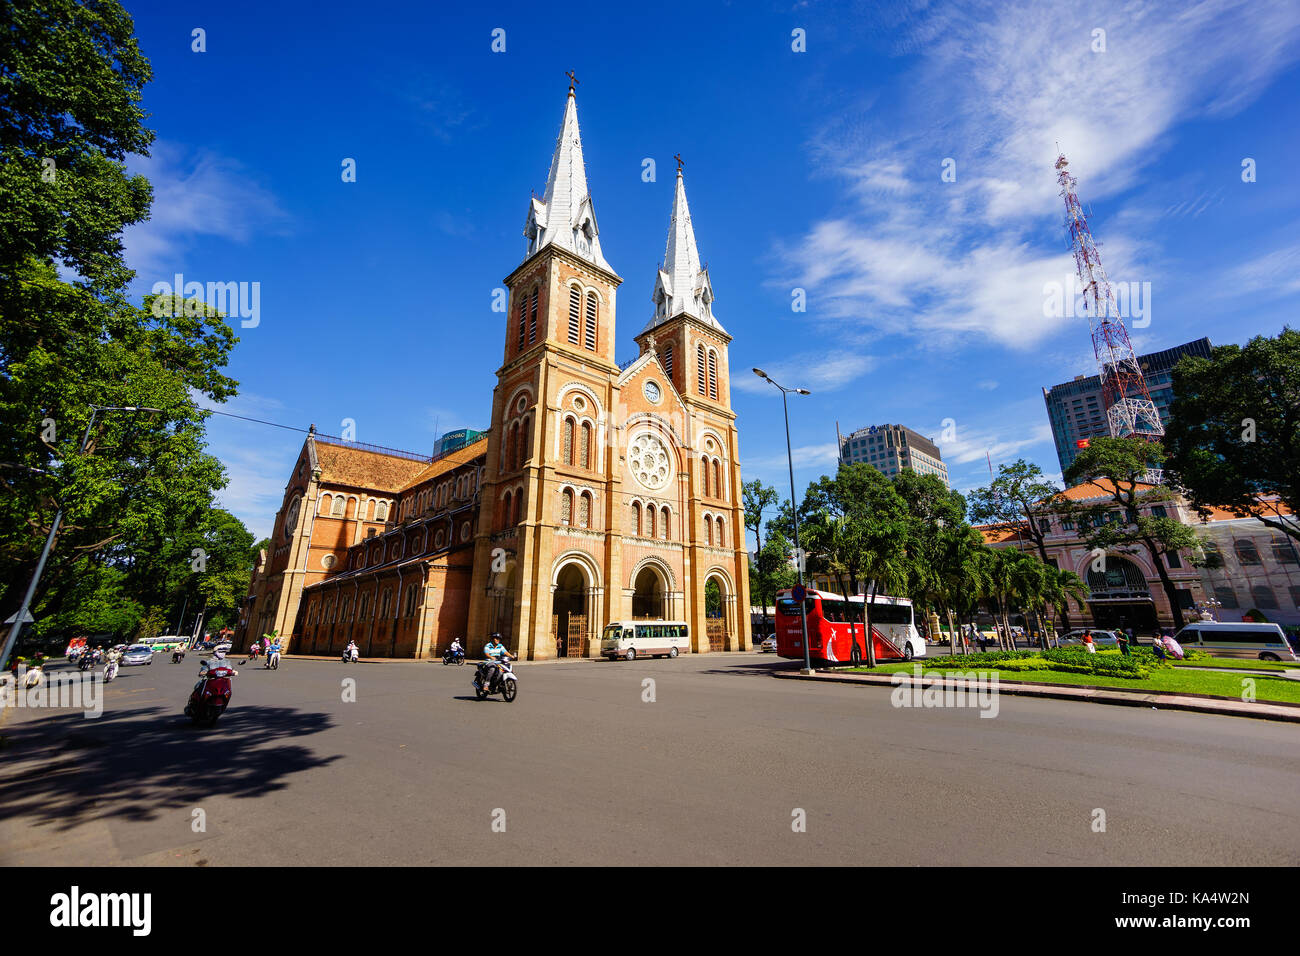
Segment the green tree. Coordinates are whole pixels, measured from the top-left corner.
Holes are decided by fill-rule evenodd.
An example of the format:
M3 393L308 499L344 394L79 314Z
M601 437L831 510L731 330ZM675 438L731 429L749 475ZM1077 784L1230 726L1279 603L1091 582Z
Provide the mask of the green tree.
M1241 517L1252 517L1300 542L1300 440L1300 331L1286 326L1275 339L1257 335L1244 346L1230 345L1216 347L1209 358L1187 356L1173 369L1171 421L1164 439L1168 477L1182 488L1189 501L1203 514L1219 506Z
M128 303L124 292L132 276L122 260L122 229L147 217L152 192L145 177L127 175L123 161L129 154L146 154L154 134L143 126L141 91L151 72L132 34L131 20L115 0L17 0L6 5L0 35L0 402L0 610L14 611L29 580L54 515L62 507L65 515L33 608L38 629L101 626L136 604L151 615L170 604L165 544L205 526L215 491L226 483L222 466L204 450L202 398L220 403L233 395L236 385L223 371L236 338L221 316L198 303L147 297L141 308ZM155 407L164 414L99 413L84 454L78 452L92 405Z
M1071 485L1086 482L1096 489L1096 498L1103 499L1092 504L1070 503L1065 510L1076 521L1080 536L1090 548L1104 552L1112 550L1132 554L1144 549L1159 577L1177 627L1182 628L1184 621L1178 590L1167 572L1169 556L1185 550L1198 554L1203 547L1194 530L1174 518L1158 516L1148 510L1173 500L1174 494L1168 487L1151 485L1146 481L1150 469L1158 468L1166 458L1161 443L1134 437L1096 437L1079 455L1063 475Z

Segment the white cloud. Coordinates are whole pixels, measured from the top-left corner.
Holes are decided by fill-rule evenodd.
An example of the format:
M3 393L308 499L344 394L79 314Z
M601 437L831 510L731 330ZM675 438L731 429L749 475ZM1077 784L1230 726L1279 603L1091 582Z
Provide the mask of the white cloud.
M177 269L177 259L194 239L201 236L212 236L236 242L246 242L260 230L285 228L288 218L273 194L257 182L254 174L233 160L207 152L192 153L176 143L157 142L150 157L133 157L128 165L131 172L147 175L155 190L149 220L123 231L127 263L147 286L160 277L169 279Z
M826 353L802 353L764 367L764 371L773 379L788 388L804 388L814 392L832 391L848 384L875 368L878 363L876 357L837 350ZM745 374L743 369L732 369L732 388L748 393L775 392L772 385L753 374Z
M1036 347L1063 332L1064 320L1042 317L1043 286L1075 271L1059 221L1064 209L1053 167L1058 143L1069 159L1085 203L1109 197L1137 182L1172 127L1196 116L1222 116L1242 108L1296 58L1300 37L1300 6L1282 1L1199 3L1182 10L1116 2L1073 7L1024 1L982 4L976 13L953 3L920 7L910 33L921 64L906 85L912 97L897 108L915 134L900 140L898 117L872 109L866 123L845 122L813 145L823 173L840 177L861 211L822 219L776 251L793 268L772 285L806 287L811 318L906 335L941 347L976 333L1018 350ZM1102 240L1111 280L1149 279L1148 249L1111 226ZM940 182L942 159L956 159L957 182ZM1169 215L1198 215L1213 198L1204 197ZM1039 249L1045 225L1057 229L1062 242ZM1092 29L1106 29L1106 52L1092 52Z

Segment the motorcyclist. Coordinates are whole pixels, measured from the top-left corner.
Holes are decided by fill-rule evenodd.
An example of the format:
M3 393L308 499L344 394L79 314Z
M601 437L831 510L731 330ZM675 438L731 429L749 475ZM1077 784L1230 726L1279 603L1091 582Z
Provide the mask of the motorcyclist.
M273 659L281 653L281 644L279 636L275 636L268 645L267 650L267 655L266 666L270 667Z
M479 672L476 678L483 689L490 689L493 673L498 669L500 662L504 659L509 659L508 651L500 640L501 635L497 633L492 634L484 648L485 660L479 666Z
M449 649L449 653L452 655L453 659L464 655L464 649L458 637L453 639L453 641Z
M250 660L255 659L258 657L261 650L261 643L255 640L250 648Z
M354 640L350 640L349 644L347 645L346 652L347 657L349 661L356 660L359 656L359 650L358 646Z

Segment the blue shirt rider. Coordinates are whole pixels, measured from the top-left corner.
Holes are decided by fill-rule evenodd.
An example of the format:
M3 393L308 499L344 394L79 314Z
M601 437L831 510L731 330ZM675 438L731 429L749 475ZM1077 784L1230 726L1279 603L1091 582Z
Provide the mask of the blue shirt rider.
M508 656L508 652L505 646L500 640L500 634L494 633L484 648L485 659L480 678L484 686L488 686L490 682L491 672L498 665L502 658Z

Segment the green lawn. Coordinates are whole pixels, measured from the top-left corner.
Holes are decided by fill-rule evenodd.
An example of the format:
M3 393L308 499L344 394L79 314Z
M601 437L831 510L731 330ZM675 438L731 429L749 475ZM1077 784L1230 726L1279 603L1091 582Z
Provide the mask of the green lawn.
M1242 700L1243 677L1226 673L1185 668L1155 670L1148 680L1136 680L1058 671L1025 671L1007 672L998 678L1004 683L1025 682L1080 686L1094 686L1149 693L1187 693L1209 695ZM1255 700L1300 703L1300 681L1294 681L1278 676L1246 675L1255 681ZM857 673L889 674L898 671L912 672L912 664L892 663L879 666L873 671L863 668L848 669ZM943 675L952 671L942 668L926 668L923 673Z
M1289 669L1300 669L1300 664L1293 662L1276 662L1230 658L1211 657L1194 661L1173 661L1173 667L1207 667L1277 671L1283 671Z

